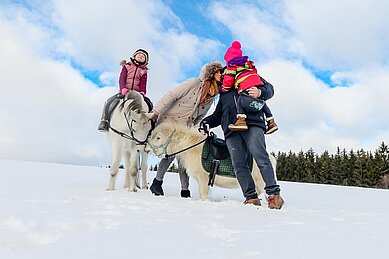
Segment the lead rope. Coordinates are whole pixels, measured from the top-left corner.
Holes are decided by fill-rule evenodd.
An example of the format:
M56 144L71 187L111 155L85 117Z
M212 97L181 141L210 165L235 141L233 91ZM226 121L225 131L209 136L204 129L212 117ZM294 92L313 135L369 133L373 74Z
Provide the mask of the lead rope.
M171 158L178 154L188 150L194 147L199 145L207 140L208 137L206 137L206 138L199 142L193 145L181 150L171 154L165 154L165 158Z

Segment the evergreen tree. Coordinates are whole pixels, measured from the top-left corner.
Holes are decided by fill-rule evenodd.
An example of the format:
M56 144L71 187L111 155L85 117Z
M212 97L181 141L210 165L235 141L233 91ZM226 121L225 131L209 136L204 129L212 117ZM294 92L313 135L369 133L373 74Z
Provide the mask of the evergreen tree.
M321 156L318 161L320 161L319 164L318 179L318 183L329 184L333 183L333 175L331 169L332 171L332 164L331 166L332 160L328 151L325 151Z
M367 174L367 153L362 149L359 151L357 151L356 156L355 164L354 168L355 170L356 186L365 187L367 187L364 179Z
M297 158L295 154L290 151L288 155L288 162L286 166L286 175L288 180L291 181L298 181L297 168Z
M358 185L360 182L358 178L358 174L356 168L356 162L357 158L353 150L351 150L349 154L345 160L344 165L344 169L346 173L346 179L345 177L346 185L351 186L358 186Z
M315 180L316 171L315 173L315 154L312 148L310 148L305 154L305 161L304 165L305 173L305 182L313 183L317 182Z
M332 179L331 184L337 185L341 185L343 181L342 162L342 158L341 154L340 149L341 148L337 147L337 152L333 157L331 165Z
M306 171L305 155L303 151L302 150L298 153L296 163L296 181L299 182L307 182Z
M352 150L348 153L344 148L341 152L339 146L335 155L330 155L327 150L320 156L314 153L312 148L306 152L300 151L297 155L290 150L288 154L279 152L276 157L277 159L277 175L278 179L287 181L320 183L329 184L353 186L376 187L379 180L385 175L389 175L389 146L382 142L378 149L374 152L374 156L371 152L366 152L362 149L355 152Z
M379 175L382 176L389 173L389 150L388 145L386 145L383 141L376 152L377 159L378 161L378 165Z
M277 161L276 170L277 179L282 180L287 180L285 179L286 175L286 153L277 152L279 153L277 155L273 154L276 158Z

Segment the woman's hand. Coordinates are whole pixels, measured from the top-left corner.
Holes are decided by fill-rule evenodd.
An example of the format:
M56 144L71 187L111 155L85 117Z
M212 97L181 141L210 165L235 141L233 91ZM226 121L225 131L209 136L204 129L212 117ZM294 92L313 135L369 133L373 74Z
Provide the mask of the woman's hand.
M247 92L250 94L248 95L254 98L258 98L261 94L261 90L259 88L255 87L252 87L247 90Z

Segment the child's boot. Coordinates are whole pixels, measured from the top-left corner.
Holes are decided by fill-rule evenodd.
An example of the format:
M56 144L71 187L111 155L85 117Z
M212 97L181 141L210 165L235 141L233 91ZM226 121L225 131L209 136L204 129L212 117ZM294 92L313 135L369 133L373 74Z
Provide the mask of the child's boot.
M246 131L248 128L246 121L246 115L244 114L237 114L237 118L235 123L233 124L231 124L227 127L232 131Z
M270 134L278 130L278 127L276 123L275 122L273 117L270 117L266 119L267 123L267 126L265 134Z
M106 120L101 120L100 125L99 123L98 130L101 132L107 132L109 128L109 122Z

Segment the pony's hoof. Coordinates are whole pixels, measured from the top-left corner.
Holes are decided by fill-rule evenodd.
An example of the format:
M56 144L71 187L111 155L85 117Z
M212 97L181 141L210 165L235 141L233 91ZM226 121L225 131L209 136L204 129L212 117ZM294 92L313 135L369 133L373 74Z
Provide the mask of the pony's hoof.
M106 191L114 191L116 189L112 188L107 188Z
M131 192L137 192L137 188L132 188L134 189L129 188L128 191Z

